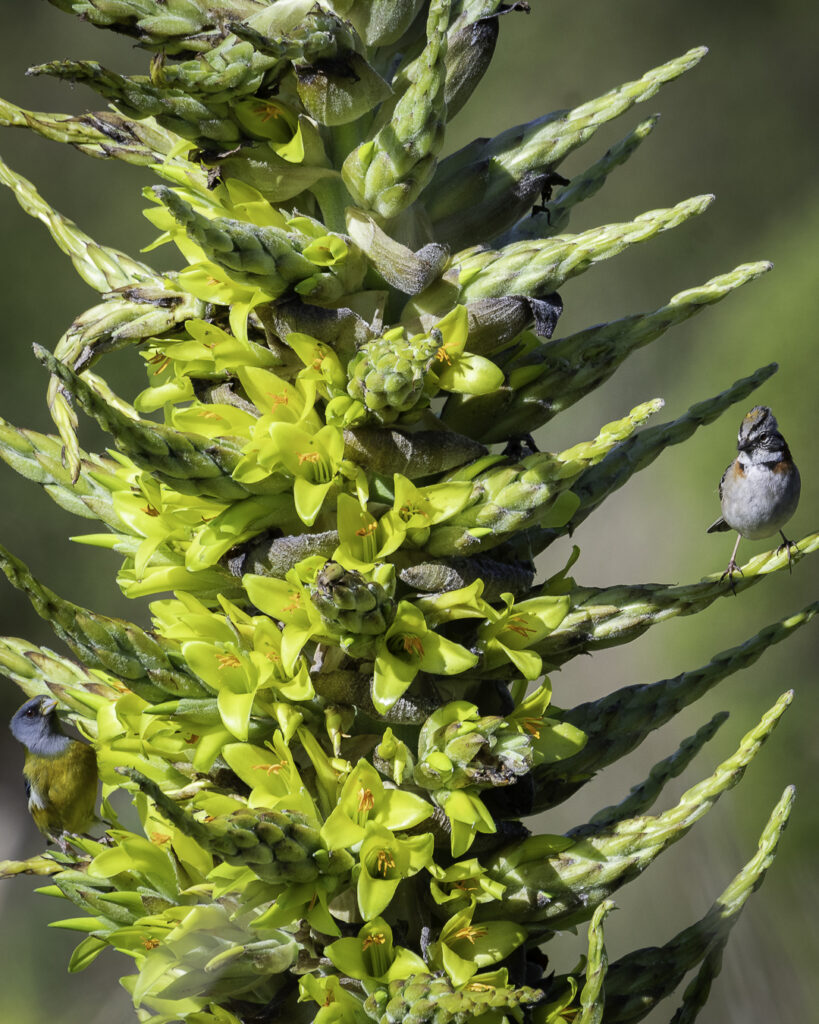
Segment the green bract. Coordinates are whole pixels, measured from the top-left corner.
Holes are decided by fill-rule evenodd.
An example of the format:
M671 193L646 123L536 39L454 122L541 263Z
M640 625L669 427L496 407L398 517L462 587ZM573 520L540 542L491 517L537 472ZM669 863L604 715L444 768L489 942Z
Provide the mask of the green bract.
M33 185L0 162L0 179L49 231L99 298L40 359L47 371L55 436L0 423L0 457L71 513L99 524L74 539L121 555L118 585L131 598L153 597L148 629L65 601L1 547L0 565L77 659L0 637L0 669L28 695L51 694L97 751L106 837L64 836L65 850L0 865L0 875L34 872L52 878L43 891L76 907L59 925L83 934L69 967L81 971L110 946L134 962L123 984L144 1024L249 1024L274 1018L298 1024L544 1024L637 1022L695 966L700 972L675 1020L693 1020L739 911L771 862L793 798L786 791L761 838L759 851L700 922L663 946L607 963L602 926L618 887L641 872L738 781L791 700L785 693L726 761L668 811L648 814L666 782L685 767L723 720L707 722L624 800L563 835L533 834L533 814L558 804L681 709L815 615L813 605L690 673L572 707L572 694L543 675L576 656L628 641L675 614L694 614L817 550L819 534L753 559L731 583L716 575L682 586L631 583L595 589L593 564L582 563L583 584L570 577L579 547L564 566L535 560L657 455L748 397L776 368L768 365L667 424L643 428L664 403L650 399L562 452L538 429L607 379L632 351L770 268L747 263L648 312L553 338L573 276L706 210L710 196L570 234L568 218L647 137L655 120L644 121L570 183L556 168L603 125L698 63L705 50L695 49L596 99L472 143L440 160L448 122L467 102L492 57L502 15L528 6L474 0L51 0L95 25L126 33L154 54L146 75L123 76L92 61L56 60L32 71L89 85L110 107L70 118L3 105L2 118L98 157L135 162L158 179L144 192L160 258L172 241L183 261L167 273L94 241L48 205ZM589 956L567 975L546 974L540 946L589 921ZM96 371L102 356L139 345L147 376L122 400ZM79 410L111 436L108 454L92 455L79 445ZM130 793L139 819L119 820L115 791Z

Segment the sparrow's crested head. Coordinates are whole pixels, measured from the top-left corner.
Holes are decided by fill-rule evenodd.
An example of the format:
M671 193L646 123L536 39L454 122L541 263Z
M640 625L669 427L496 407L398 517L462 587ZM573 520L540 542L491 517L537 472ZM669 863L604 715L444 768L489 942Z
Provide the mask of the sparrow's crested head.
M756 449L763 449L771 451L780 451L786 448L785 440L779 432L777 421L769 407L763 406L755 406L744 418L739 429L737 445L739 451L751 452Z

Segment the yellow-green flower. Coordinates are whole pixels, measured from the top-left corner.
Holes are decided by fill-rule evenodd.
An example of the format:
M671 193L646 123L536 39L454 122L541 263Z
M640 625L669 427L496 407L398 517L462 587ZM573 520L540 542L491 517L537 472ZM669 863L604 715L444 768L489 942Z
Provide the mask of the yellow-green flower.
M345 781L334 809L322 827L321 834L330 849L353 848L364 840L368 823L372 822L394 832L411 829L429 817L434 812L431 804L421 796L395 788L385 786L375 769L362 758Z
M377 638L372 695L374 705L383 715L399 699L421 670L440 675L456 675L477 665L478 657L462 646L429 629L424 615L409 601L400 601L396 609L395 618L385 634Z
M369 822L358 853L357 901L361 915L368 921L380 914L390 902L402 879L410 877L432 863L434 839L431 834L411 836L396 836L388 829L374 822Z
M408 949L394 945L392 929L382 917L376 917L361 928L357 936L339 939L325 947L325 954L344 975L369 983L376 981L386 982L409 977L414 974L425 972L427 968L423 959Z
M473 923L476 905L473 901L469 907L454 914L443 927L437 940L430 945L428 952L431 964L447 973L455 986L464 985L480 970L504 959L527 938L526 928L507 920L483 920Z
M556 629L568 613L571 602L568 595L547 595L515 603L513 594L502 594L505 608L500 610L489 608L487 612L487 622L478 629L479 643L484 653L484 664L488 670L508 660L528 679L535 679L542 671L542 658L537 652L529 649Z
M314 636L323 636L324 628L320 614L311 600L310 595L296 569L291 569L284 579L247 574L242 578L242 584L252 603L262 611L283 623L281 646L283 664L285 671L291 671L304 645Z

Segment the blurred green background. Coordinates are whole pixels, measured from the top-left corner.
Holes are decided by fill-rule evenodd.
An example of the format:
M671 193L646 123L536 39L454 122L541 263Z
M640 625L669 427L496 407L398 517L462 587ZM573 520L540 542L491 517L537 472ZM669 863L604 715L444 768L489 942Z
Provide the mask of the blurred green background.
M471 102L452 124L448 150L550 111L576 105L700 43L712 49L703 65L600 133L560 168L571 177L647 115L660 110L663 120L638 153L572 221L571 231L622 219L708 191L719 197L706 215L592 270L561 290L567 307L559 333L660 305L671 295L748 260L771 259L775 271L636 354L608 384L549 425L541 444L558 449L592 435L599 426L649 397L665 398L664 421L773 359L781 369L753 398L772 406L803 474L803 498L789 531L797 538L815 529L819 472L813 448L817 407L816 325L819 318L817 270L819 138L815 130L819 6L805 0L755 6L739 0L589 0L568 4L533 0L531 14L504 17L496 60ZM619 798L719 708L731 709L730 719L660 806L709 772L784 689L795 687L796 703L745 778L694 831L616 898L621 911L607 921L607 942L612 960L638 946L660 944L700 915L755 849L757 835L785 784L798 785L796 812L774 868L736 927L702 1024L807 1023L819 1001L815 960L819 949L817 891L817 632L809 626L670 725L540 824L557 833ZM717 480L734 452L736 430L745 408L737 408L641 473L576 532L583 553L574 575L585 584L693 581L726 565L734 535L705 536L705 527L718 515ZM119 1024L135 1018L115 980L130 964L107 953L83 975L68 978L65 967L78 935L44 928L50 920L72 914L68 906L30 895L37 882L22 878L0 884L0 1019L23 1024ZM0 194L4 375L0 384L0 414L17 425L49 430L43 373L30 354L32 341L52 347L75 315L96 301L39 224L28 219L5 189ZM650 682L696 666L816 597L816 565L809 561L697 616L660 625L636 643L571 663L553 678L556 704L570 705L633 682ZM134 253L152 237L138 190L151 176L135 168L99 161L9 128L0 139L2 158L35 182L49 202L100 241ZM99 107L92 93L22 76L29 65L57 57L95 58L124 72L144 72L149 57L126 40L94 29L42 2L3 0L0 6L0 95L33 110L81 111ZM1 540L59 593L93 608L145 621L145 609L124 601L112 581L116 562L107 553L70 544L66 537L94 529L56 508L42 491L0 465ZM25 814L20 748L0 728L0 859L25 857L41 849L41 839ZM50 630L10 586L1 585L2 633L55 646ZM105 366L106 377L128 398L143 386L139 359L126 355ZM554 967L566 970L586 939L560 938ZM0 683L1 717L8 718L21 699L11 685ZM570 546L551 547L546 569L563 563ZM103 440L85 420L81 435L87 448ZM653 1024L670 1019L670 1001L647 1019ZM745 541L740 550L744 560L767 545Z

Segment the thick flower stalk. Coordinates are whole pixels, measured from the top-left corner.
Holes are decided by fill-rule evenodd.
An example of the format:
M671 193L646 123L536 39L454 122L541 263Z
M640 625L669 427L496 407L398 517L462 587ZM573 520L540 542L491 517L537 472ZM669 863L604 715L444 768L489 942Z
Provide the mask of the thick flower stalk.
M528 5L471 0L52 0L96 27L123 32L151 54L143 74L127 76L91 60L56 59L30 70L91 87L110 107L74 116L28 110L0 100L0 121L101 158L139 164L157 179L144 193L157 250L173 244L177 269L164 271L93 240L2 162L0 177L100 296L51 347L36 345L56 434L44 434L0 421L0 458L92 528L75 540L117 553L122 592L151 602L147 629L66 600L37 579L20 558L0 548L0 568L74 653L72 658L12 637L0 638L0 669L29 698L51 696L95 750L103 797L96 834L58 836L61 848L0 865L0 875L39 874L82 915L58 923L83 933L69 970L83 970L109 946L132 960L124 983L140 1020L157 1024L248 1024L275 1016L306 1024L638 1021L695 968L677 1019L691 1021L707 995L736 915L771 863L793 796L781 800L750 863L704 919L664 945L607 962L603 925L619 890L679 839L741 778L793 698L785 693L722 764L669 809L650 813L669 780L685 771L726 718L721 713L699 728L621 800L561 835L532 834L530 816L563 801L658 727L815 616L814 604L695 670L649 685L636 683L578 706L544 674L580 655L633 640L670 617L697 614L813 554L819 534L751 559L733 579L594 587L593 572L534 558L593 514L602 522L605 499L661 454L730 410L736 415L777 365L763 367L666 423L645 425L664 405L651 397L563 450L540 428L607 380L630 354L770 269L766 262L742 264L645 312L562 335L558 323L574 277L707 211L708 195L571 233L569 219L651 135L650 116L570 182L557 167L600 128L696 65L706 52L698 47L595 99L473 143L441 160L448 123L466 103L491 60L502 18ZM567 976L544 971L561 929L589 922L589 957ZM121 398L98 372L105 359L132 345L144 359L146 379ZM82 447L81 412L112 438L106 455ZM130 794L139 823L120 821L110 797Z

